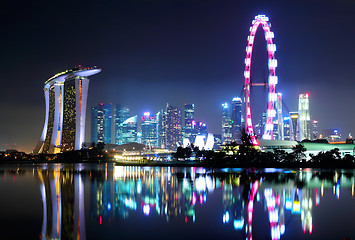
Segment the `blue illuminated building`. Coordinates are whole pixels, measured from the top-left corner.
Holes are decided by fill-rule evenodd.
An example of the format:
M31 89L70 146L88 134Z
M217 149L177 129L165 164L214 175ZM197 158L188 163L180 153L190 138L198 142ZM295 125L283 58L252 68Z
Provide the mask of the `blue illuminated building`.
M158 147L158 125L157 116L151 116L150 112L145 112L142 118L142 125L141 123L142 131L142 144L144 144L148 146L148 147L155 146L153 147Z
M183 134L184 138L190 139L189 140L190 142L194 142L196 136L195 127L196 122L195 121L195 115L194 117L195 109L194 104L185 104L184 107L184 129Z
M91 141L96 143L98 142L102 142L106 144L111 143L111 133L112 119L111 108L111 104L106 104L100 103L97 107L93 107L91 110Z
M92 107L91 110L91 142L96 143L98 142L97 131L98 118L97 117L98 110L97 107Z
M121 140L122 138L122 144L125 144L133 142L137 142L138 138L137 126L137 115L134 116L127 119L122 123L120 124L120 128L122 131L120 138Z
M204 122L194 122L196 135L202 135L206 137L207 139L208 132L207 128L207 124Z
M118 104L115 106L114 125L114 143L119 145L123 144L123 129L121 125L121 124L129 118L130 118L130 111L128 107Z
M233 128L232 121L232 109L230 104L226 102L227 103L222 104L222 144L228 144L232 142L232 137L233 139L232 132L232 126Z
M288 117L284 117L283 120L284 126L283 124L284 130L284 140L294 140L294 138L293 138L291 129L292 125L291 117L287 116Z
M240 141L241 137L242 117L242 99L238 97L234 97L232 100L231 109L232 107L232 136L234 141Z

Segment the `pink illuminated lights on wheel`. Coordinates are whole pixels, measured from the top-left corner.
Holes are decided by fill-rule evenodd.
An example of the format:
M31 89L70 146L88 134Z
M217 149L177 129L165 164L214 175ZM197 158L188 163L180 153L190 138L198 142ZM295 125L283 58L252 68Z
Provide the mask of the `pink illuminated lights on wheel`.
M273 42L274 34L270 29L271 24L269 23L269 19L264 15L259 15L252 21L252 25L250 28L250 33L247 39L248 43L246 49L245 67L244 76L245 80L244 85L245 107L245 128L250 137L253 145L259 145L255 135L254 130L252 123L251 108L250 92L251 84L250 78L251 62L254 40L257 29L261 25L264 31L264 35L267 43L268 59L268 68L269 72L268 83L268 103L266 124L264 130L263 139L273 140L273 119L276 115L275 104L276 99L277 99L275 91L276 85L278 81L276 74L277 61L274 56L276 50L276 46Z
M248 211L247 220L246 230L247 236L246 240L252 240L252 228L253 218L254 200L256 195L259 187L259 183L260 182L256 181L252 184L251 193L250 191L249 199L247 207L247 213Z

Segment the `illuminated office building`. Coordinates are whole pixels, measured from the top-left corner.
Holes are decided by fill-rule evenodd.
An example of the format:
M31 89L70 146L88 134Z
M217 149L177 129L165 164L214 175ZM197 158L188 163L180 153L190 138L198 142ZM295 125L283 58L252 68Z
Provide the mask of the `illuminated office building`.
M277 131L278 133L275 139L282 140L284 140L284 125L282 109L282 95L281 93L277 93L276 109L277 113Z
M79 66L79 67L59 73L48 79L44 84L44 90L46 109L45 121L43 131L39 142L34 151L36 153L57 153L65 151L82 149L81 148L85 138L85 130L86 108L89 80L87 77L99 73L102 69L94 68L86 68Z
M232 141L233 136L232 135L232 126L233 128L232 119L232 111L230 104L226 103L222 104L222 143L223 145L231 143Z
M144 144L148 146L148 147L155 146L153 147L158 147L158 121L157 116L151 116L150 112L145 112L142 118L142 122L141 126L142 128L142 144Z
M267 114L268 113L264 112L262 114L262 121L261 119L262 124L262 128L263 130L265 128L267 119ZM261 131L263 132L265 130Z
M159 137L158 142L161 148L167 148L165 149L175 150L178 146L182 145L182 119L181 112L180 108L172 106L167 103L167 107L159 113L158 128L158 135Z
M137 128L137 115L134 116L127 119L122 123L121 122L120 127L122 130L122 144L125 144L133 142L137 142L137 133L138 135Z
M142 132L141 131L137 131L137 143L142 144Z
M91 141L96 143L98 142L102 142L106 144L112 143L111 142L111 133L112 119L111 108L111 104L106 104L100 103L97 107L93 107L92 110L91 117L92 115L91 122Z
M299 117L299 113L297 112L290 112L291 123L290 128L290 136L293 137L294 140L299 141L300 141L298 137L299 137L299 124L298 126L299 120L298 122Z
M262 124L262 122L260 119L255 125L254 129L255 127L255 133L254 133L257 139L260 139L262 136L263 132L263 128L264 128Z
M115 106L114 123L114 143L119 145L123 144L123 130L121 124L130 117L130 112L128 107L118 104Z
M98 142L97 131L98 120L97 115L98 110L97 107L92 107L91 110L91 141L92 143L96 143Z
M311 140L311 125L310 118L309 99L309 94L307 93L305 94L300 94L299 97L299 103L298 110L299 116L298 120L299 124L299 135L298 140L301 141L305 139Z
M166 146L166 110L163 109L157 113L158 131L158 146L161 148L165 148Z
M279 131L278 125L279 125L278 119L273 119L273 140L279 140L279 134L280 136Z
M261 118L257 123L255 126L255 135L257 139L261 139L263 135L265 126L266 124L267 116L266 112L262 112L264 113L261 113ZM277 127L275 130L275 122L276 124L275 120L273 123L274 125L274 131L278 132L277 131Z
M194 123L196 135L202 135L206 137L207 137L208 133L207 124L204 122L195 122L194 120Z
M319 134L318 131L318 122L317 120L313 120L312 125L312 140L314 140L318 139Z
M194 109L194 104L185 104L184 108L184 129L183 134L184 138L190 139L188 140L191 142L193 142L196 136L195 130L194 126L195 127L194 123L195 123L194 115L195 107Z
M222 144L222 140L220 139L222 139L222 135L220 134L214 134L214 144L213 149L220 149Z
M178 146L182 144L182 121L181 112L180 108L169 105L167 105L166 112L166 141L166 146L168 149L175 150Z
M241 138L241 130L242 122L241 124L242 116L242 99L238 97L234 97L232 100L231 106L232 110L232 137L234 141L239 141Z
M283 120L284 124L283 122L284 136L284 140L289 140L294 141L294 137L291 132L292 132L291 130L291 126L292 122L291 121L291 117L287 116L288 117L284 117Z

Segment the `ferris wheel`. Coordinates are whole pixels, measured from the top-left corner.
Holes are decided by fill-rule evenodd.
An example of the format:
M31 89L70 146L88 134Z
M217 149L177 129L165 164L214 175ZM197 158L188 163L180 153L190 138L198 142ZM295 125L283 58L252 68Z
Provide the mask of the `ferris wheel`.
M275 58L276 45L273 43L274 33L270 31L271 25L269 21L269 18L264 15L259 15L252 21L252 25L250 28L250 33L247 39L244 78L245 78L244 85L245 107L245 128L247 132L251 139L253 145L259 145L254 132L254 128L252 122L250 93L252 84L250 79L251 63L254 41L256 32L259 26L263 27L265 39L267 43L268 59L268 80L267 84L268 88L268 99L266 121L263 134L262 139L273 140L273 119L276 115L275 104L276 99L277 101L276 86L278 82L278 78L276 75L277 60Z

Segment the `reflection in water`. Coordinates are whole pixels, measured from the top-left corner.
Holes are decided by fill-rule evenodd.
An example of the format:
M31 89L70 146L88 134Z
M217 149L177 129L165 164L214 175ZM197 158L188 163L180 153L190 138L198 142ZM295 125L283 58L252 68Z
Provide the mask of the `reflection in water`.
M43 209L43 221L41 235L41 239L86 239L85 235L84 194L84 185L81 174L77 173L74 173L72 169L61 169L59 165L51 169L38 169L37 173L40 180L40 188L42 197Z
M298 219L301 226L292 229L303 229L299 232L293 233L300 237L305 234L310 238L318 225L312 220L315 209L321 206L323 199L329 199L333 197L340 205L343 198L342 194L349 194L353 205L354 187L354 177L352 171L313 171L308 169L301 171L281 171L269 170L257 172L240 169L226 169L210 170L196 167L184 168L163 167L159 168L127 166L115 166L111 164L99 165L41 165L32 169L18 170L1 170L0 175L4 176L3 182L8 174L15 176L28 172L38 177L43 209L40 239L86 239L86 222L94 220L95 229L100 225L109 224L114 220L136 219L140 216L150 219L162 218L169 224L177 224L170 221L174 218L187 224L210 221L215 225L224 225L247 239L253 239L254 235L261 232L260 223L268 225L268 239L287 239L287 229L298 221L290 221L291 217ZM219 214L218 219L202 219L202 211L209 212L217 209ZM261 213L267 217L267 223L260 218ZM85 221L85 203L88 207ZM215 205L207 205L210 200ZM85 196L85 185L87 192ZM264 209L263 213L259 209Z
M312 214L313 210L313 202L318 206L324 193L324 184L328 187L334 184L334 194L339 200L340 194L340 186L345 187L351 186L353 195L353 177L349 178L345 177L340 178L337 172L331 173L333 180L327 179L329 173L324 173L307 171L293 172L287 171L283 173L250 173L243 171L208 171L202 168L147 168L115 166L111 175L104 181L98 177L93 179L91 200L96 203L90 216L97 217L101 220L113 217L129 217L130 210L139 211L148 216L154 212L165 217L167 221L174 216L183 215L186 222L190 221L195 222L196 218L195 204L204 205L208 199L208 194L218 189L222 189L222 198L223 215L221 219L224 224L231 224L235 230L246 233L246 239L252 239L253 213L256 202L263 205L267 211L270 227L270 239L280 239L286 232L285 218L286 212L290 215L298 216L301 220L303 234L312 234L313 228ZM318 196L318 188L321 188L322 196Z

